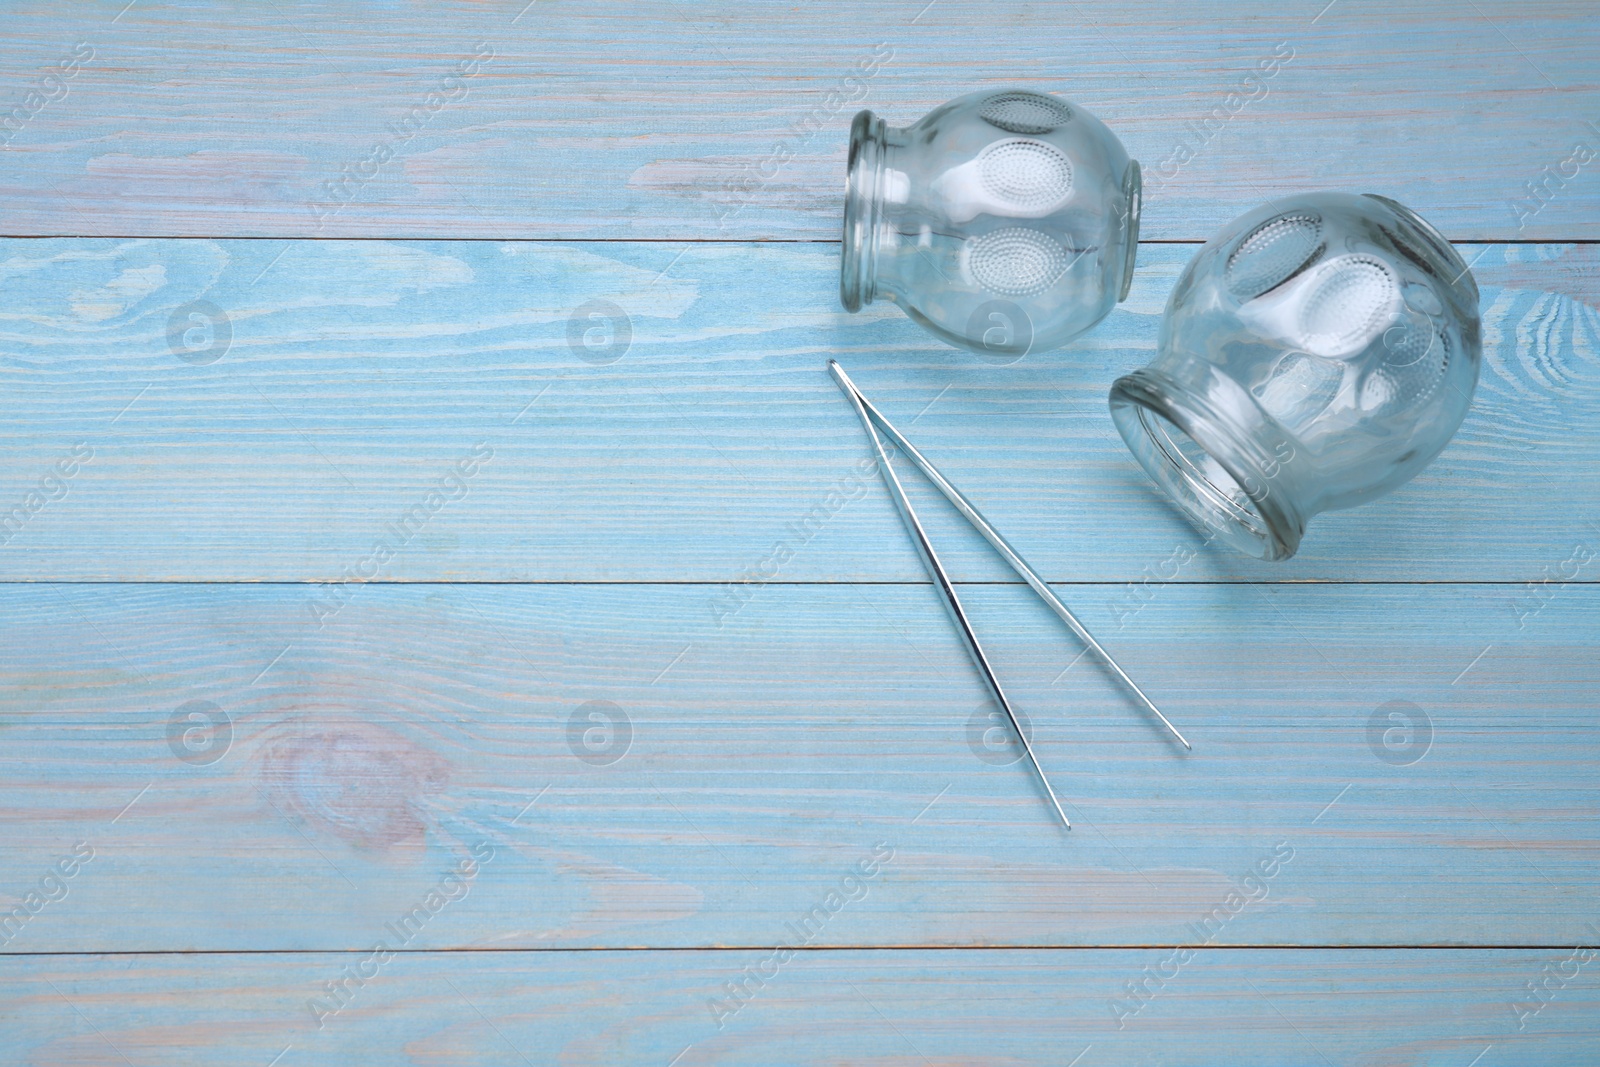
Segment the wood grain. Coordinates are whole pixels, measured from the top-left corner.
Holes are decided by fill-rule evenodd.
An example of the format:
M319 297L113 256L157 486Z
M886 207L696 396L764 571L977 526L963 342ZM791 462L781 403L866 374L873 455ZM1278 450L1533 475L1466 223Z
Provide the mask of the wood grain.
M302 3L200 9L106 0L70 5L30 0L7 5L8 48L0 59L0 111L22 110L0 156L0 233L53 235L836 239L848 120L863 105L906 125L946 99L987 86L1027 85L1058 92L1094 111L1118 133L1149 174L1145 234L1153 240L1203 240L1229 219L1266 200L1311 188L1369 190L1400 198L1459 240L1600 238L1600 134L1599 23L1586 0L1389 5L1251 2L1034 4L1018 0L905 0L863 11L840 0L788 6L622 0L407 5ZM60 84L42 79L81 48L91 56ZM1273 53L1293 56L1271 80L1251 81L1259 62Z
M1111 380L1152 358L1162 305L1191 248L1145 245L1131 299L1079 344L1002 367L939 345L891 306L851 316L837 308L835 246L486 243L18 240L0 246L0 374L8 404L0 432L3 507L18 507L78 444L94 455L0 547L0 577L11 580L334 580L363 561L403 514L428 504L413 538L367 577L401 581L924 581L923 573L883 489L859 468L868 446L823 365L837 354L859 383L1053 581L1152 580L1541 581L1600 535L1600 253L1594 245L1467 246L1483 288L1485 359L1475 404L1456 439L1424 474L1374 505L1315 518L1298 558L1276 566L1208 548L1158 496L1116 435L1105 406ZM931 529L954 574L965 580L1015 581L986 545L941 503L926 506ZM568 326L576 310L606 300L628 318L627 351L603 366L568 335L593 327L601 356L615 340L603 318ZM440 500L428 497L478 445L493 453ZM226 330L186 317L203 300Z
M649 1065L904 1065L908 1067L1153 1064L1170 1066L1360 1064L1578 1065L1590 1063L1600 1002L1588 963L1519 1028L1514 1005L1528 1003L1525 986L1553 967L1571 972L1571 946L1557 951L1207 950L1176 971L1120 1029L1111 1002L1171 958L1171 950L801 952L758 986L744 975L771 957L768 950L673 953L411 953L398 956L350 994L347 1007L317 1028L307 1003L368 954L64 957L0 959L0 997L13 1061L52 1067L96 1062L169 1067L261 1067L279 1056L282 1067L311 1063ZM742 978L753 993L718 1029L709 1006Z
M782 922L804 914L882 842L895 852L868 897L826 926L818 946L1144 945L1182 942L1242 885L1258 897L1212 932L1218 945L1570 945L1583 936L1597 892L1594 693L1600 678L1600 590L1580 583L1558 589L1520 628L1506 586L1182 585L1157 590L1118 630L1119 589L1076 585L1062 592L1196 744L1187 756L1164 739L1027 591L968 586L968 607L1076 823L1064 833L1001 730L929 587L909 585L769 586L718 623L714 586L367 586L318 629L303 585L3 586L0 607L12 635L0 682L0 817L6 827L7 895L21 899L77 841L96 850L63 898L26 922L4 951L359 949L380 923L406 913L481 841L495 850L470 895L425 929L415 948L765 945ZM195 701L230 732L178 736Z

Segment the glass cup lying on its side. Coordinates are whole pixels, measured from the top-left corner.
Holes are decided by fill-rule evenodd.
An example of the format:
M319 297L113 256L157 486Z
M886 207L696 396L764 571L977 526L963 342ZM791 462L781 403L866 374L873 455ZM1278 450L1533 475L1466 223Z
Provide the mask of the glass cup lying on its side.
M909 127L891 127L867 109L855 116L849 146L840 287L842 305L852 313L881 297L899 304L911 318L945 341L1007 362L1067 343L1101 321L1128 292L1136 257L1141 193L1140 170L1111 131L1086 110L1052 95L1016 89L973 93L940 106Z
M1160 489L1200 528L1253 557L1278 561L1293 556L1313 514L1368 502L1410 479L1440 452L1462 422L1477 381L1481 354L1478 288L1458 254L1433 227L1400 203L1379 196L1321 192L1278 200L1237 218L1199 250L1180 277L1164 312L1156 360L1113 383L1110 413L1129 448Z

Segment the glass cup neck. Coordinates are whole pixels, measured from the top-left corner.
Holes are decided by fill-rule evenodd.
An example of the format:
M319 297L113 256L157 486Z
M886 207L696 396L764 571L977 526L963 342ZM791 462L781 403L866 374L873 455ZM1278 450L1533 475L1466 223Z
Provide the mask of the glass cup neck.
M884 162L887 150L887 124L869 110L861 110L853 120L849 142L840 281L840 301L849 312L856 312L875 299L876 238L883 207Z
M1182 357L1162 361L1166 365L1140 369L1115 381L1111 393L1111 414L1125 442L1152 479L1198 528L1249 555L1269 561L1290 558L1300 545L1308 517L1299 476L1309 463L1282 429L1265 416L1244 390L1206 361Z

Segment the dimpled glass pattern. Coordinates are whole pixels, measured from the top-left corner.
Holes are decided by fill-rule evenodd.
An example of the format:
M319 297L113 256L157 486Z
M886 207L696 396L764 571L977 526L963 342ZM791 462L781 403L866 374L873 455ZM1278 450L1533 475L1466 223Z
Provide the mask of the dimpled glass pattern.
M1314 193L1274 202L1237 219L1204 246L1183 271L1165 310L1156 361L1116 381L1111 392L1111 413L1124 440L1159 487L1198 526L1248 554L1271 560L1294 555L1311 515L1369 501L1414 476L1445 446L1463 419L1477 380L1481 346L1477 283L1454 249L1424 220L1397 202L1373 195Z
M840 298L850 312L881 298L892 300L923 326L951 344L1011 358L1062 345L1099 322L1128 291L1136 253L1140 199L1139 168L1110 131L1089 113L1053 96L1029 89L974 93L941 106L910 127L893 128L867 110L855 116L850 143Z

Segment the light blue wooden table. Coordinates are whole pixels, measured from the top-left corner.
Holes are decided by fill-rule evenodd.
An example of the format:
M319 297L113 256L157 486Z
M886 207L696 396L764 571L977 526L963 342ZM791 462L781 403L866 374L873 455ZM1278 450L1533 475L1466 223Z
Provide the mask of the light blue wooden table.
M942 0L875 5L651 2L21 3L0 4L0 619L0 1063L273 1067L339 1063L703 1065L1578 1064L1600 1060L1600 588L1600 10L1591 2L1117 4ZM1376 505L1317 518L1298 558L1272 567L1206 546L1155 494L1118 441L1104 407L1110 380L1150 357L1165 296L1195 245L1232 216L1275 196L1324 187L1380 192L1413 206L1459 244L1482 285L1485 358L1475 405L1453 443L1421 477ZM890 308L848 316L836 306L837 230L846 128L861 105L902 124L963 91L1015 83L1062 93L1102 116L1147 168L1146 241L1130 299L1080 343L1003 367L942 347ZM984 696L881 487L858 476L867 444L823 367L831 355L977 500L1196 743L1191 755L1169 745L1051 614L914 478L910 485L1075 822L1062 834L1024 767L995 744ZM1262 56L1289 54L1271 80L1246 83ZM617 309L583 347L591 301Z

